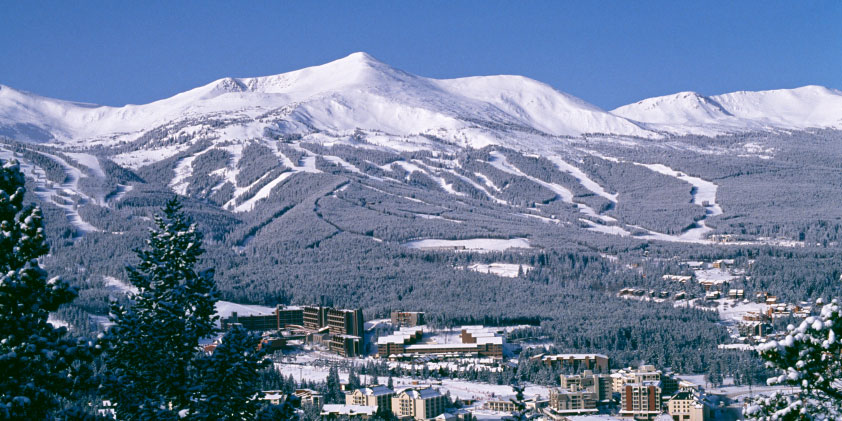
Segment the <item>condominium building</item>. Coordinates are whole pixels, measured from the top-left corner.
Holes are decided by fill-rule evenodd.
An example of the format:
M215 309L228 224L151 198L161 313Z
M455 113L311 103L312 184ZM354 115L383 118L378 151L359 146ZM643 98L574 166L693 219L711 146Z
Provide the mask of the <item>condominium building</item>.
M339 334L331 335L329 346L329 350L343 357L352 358L363 355L364 351L362 338L359 336Z
M393 326L398 327L413 327L423 325L425 324L425 312L413 312L391 311L391 322Z
M327 312L327 325L332 335L351 335L360 337L364 337L364 321L361 309L352 310L346 309L336 309L330 308Z
M435 417L443 413L445 408L447 398L435 389L429 388L419 388L421 389L410 388L400 392L391 398L391 404L392 412L399 418L404 417L413 418L417 420L422 420Z
M651 382L658 383L662 381L662 372L651 365L641 365L638 369L630 368L621 369L611 374L613 392L618 393L622 393L626 384L635 383Z
M594 395L592 392L585 390L572 391L559 388L552 388L549 393L549 403L547 412L556 415L577 415L594 414L598 412Z
M460 343L438 343L432 342L422 343L424 331L421 327L403 328L391 335L378 338L378 355L383 358L397 357L411 355L441 355L490 357L496 359L503 359L504 336L480 326L463 326L460 333Z
M304 328L311 330L318 330L327 325L327 313L329 309L328 307L320 306L304 306L302 313L302 323Z
M710 411L708 406L704 403L700 397L689 391L682 391L673 396L667 403L668 407L668 414L671 415L674 421L706 421L710 419Z
M346 393L346 405L376 406L382 410L391 411L392 396L394 398L395 392L391 389L382 385L375 385L357 389L350 393Z
M302 405L314 406L319 408L323 406L324 402L323 395L316 391L309 389L298 389L294 391L293 395L299 398Z
M500 412L505 412L509 413L513 412L517 410L517 406L513 400L509 399L494 399L486 402L483 406L483 408L493 411Z
M625 384L621 396L620 415L638 420L648 420L653 419L661 413L661 389L658 382L645 381L640 383L631 383Z
M591 393L593 400L597 403L610 401L612 397L612 392L611 377L607 374L598 374L594 373L590 370L584 370L581 374L573 375L565 375L563 373L560 377L560 383L561 389L567 390L572 392L583 391Z
M564 367L572 369L573 371L586 370L590 370L601 373L608 373L610 369L610 360L606 355L600 354L558 354L554 355L545 355L537 356L546 364L555 367Z
M298 326L302 325L303 319L303 309L300 307L278 305L271 314L263 314L243 316L238 316L238 312L232 312L231 316L221 320L221 326L225 329L236 323L240 324L248 330L261 331L267 331L284 329L289 326Z

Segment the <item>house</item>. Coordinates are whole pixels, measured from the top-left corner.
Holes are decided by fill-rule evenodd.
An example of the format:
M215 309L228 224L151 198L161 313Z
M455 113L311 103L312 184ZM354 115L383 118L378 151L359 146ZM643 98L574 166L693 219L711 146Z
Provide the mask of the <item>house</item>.
M729 289L728 293L728 297L731 299L743 299L745 294L744 290L742 289Z
M263 391L263 397L260 399L265 401L270 404L274 405L278 405L284 402L286 398L286 396L282 391L278 390L269 390L267 391Z

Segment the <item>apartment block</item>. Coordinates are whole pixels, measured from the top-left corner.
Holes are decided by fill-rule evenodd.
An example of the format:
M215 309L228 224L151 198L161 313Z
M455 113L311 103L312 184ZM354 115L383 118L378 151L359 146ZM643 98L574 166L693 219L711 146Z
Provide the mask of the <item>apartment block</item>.
M610 375L612 382L612 391L618 393L622 393L625 389L625 385L633 383L641 383L645 382L660 383L662 379L662 372L651 365L643 365L637 369L631 368L620 369Z
M302 323L304 328L311 330L318 330L326 326L327 326L327 315L329 308L322 306L303 306Z
M579 375L560 375L560 385L561 389L573 392L583 391L591 393L594 401L597 403L610 401L612 398L612 386L611 377L606 374L598 374L594 373L590 370L586 370Z
M632 418L636 420L651 420L658 416L661 412L661 389L658 382L645 381L640 383L631 383L625 384L621 393L620 416L625 417Z
M397 417L401 418L405 417L420 420L436 417L444 412L447 398L435 389L429 388L410 388L400 392L391 398L391 405L392 411Z
M382 385L375 385L354 390L353 392L346 394L346 404L349 405L376 406L381 409L391 411L391 402L396 393L391 389Z
M363 341L361 337L352 335L337 334L331 336L329 343L329 350L343 357L352 358L363 355L364 351L363 346Z
M332 335L351 335L360 337L364 337L364 321L361 309L352 310L344 309L337 309L329 308L327 311L327 325Z
M578 415L596 414L598 411L593 393L585 390L572 391L558 388L552 388L549 393L549 403L548 407L545 411L546 414L555 419L561 416Z

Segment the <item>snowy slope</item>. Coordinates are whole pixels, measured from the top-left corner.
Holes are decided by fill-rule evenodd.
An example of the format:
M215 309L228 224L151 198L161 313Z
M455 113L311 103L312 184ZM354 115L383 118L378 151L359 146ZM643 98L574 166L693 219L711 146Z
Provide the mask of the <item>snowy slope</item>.
M826 128L842 128L842 92L818 86L806 86L799 88L753 92L743 91L707 97L694 92L685 92L647 99L615 109L611 113L638 122L649 129L677 134L692 133L706 135L755 130Z

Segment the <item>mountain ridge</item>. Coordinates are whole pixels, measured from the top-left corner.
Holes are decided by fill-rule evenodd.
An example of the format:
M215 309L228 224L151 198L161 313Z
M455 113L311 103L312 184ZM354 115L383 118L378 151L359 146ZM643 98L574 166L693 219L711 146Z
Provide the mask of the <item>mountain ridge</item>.
M152 128L190 118L205 116L237 116L254 119L286 107L290 122L279 129L309 127L319 130L344 131L359 128L403 136L419 133L436 135L450 131L450 140L469 137L479 120L485 125L519 126L554 136L585 136L594 134L655 138L676 134L717 134L742 131L842 127L842 92L812 85L796 89L751 92L742 91L709 97L694 93L695 106L704 106L708 109L700 114L690 102L666 101L686 93L647 99L608 111L539 81L516 75L477 76L451 79L433 79L414 75L386 64L365 53L355 53L338 60L281 74L247 78L227 77L151 103L118 107L104 106L52 99L5 86L0 87L0 133L18 140L45 141L83 146L91 142L104 145L133 140ZM470 139L462 143L481 146L488 142L481 139L473 143Z

